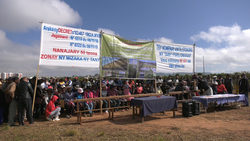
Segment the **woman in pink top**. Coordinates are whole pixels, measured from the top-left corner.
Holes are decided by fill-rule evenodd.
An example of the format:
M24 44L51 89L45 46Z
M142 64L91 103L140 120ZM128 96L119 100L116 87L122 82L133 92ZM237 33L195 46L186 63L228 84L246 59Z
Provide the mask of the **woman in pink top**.
M87 87L85 92L84 93L84 99L91 98L93 98L93 92L91 92L89 87ZM85 101L85 105L88 109L91 117L92 115L92 111L94 106L92 101L87 101L86 103Z
M137 92L138 94L142 94L143 90L143 87L142 87L140 82L138 87L137 85Z
M129 84L128 81L126 81L124 87L123 85L123 89L124 95L131 95L130 90ZM129 101L132 101L130 100L134 98L134 97L130 97L126 99Z

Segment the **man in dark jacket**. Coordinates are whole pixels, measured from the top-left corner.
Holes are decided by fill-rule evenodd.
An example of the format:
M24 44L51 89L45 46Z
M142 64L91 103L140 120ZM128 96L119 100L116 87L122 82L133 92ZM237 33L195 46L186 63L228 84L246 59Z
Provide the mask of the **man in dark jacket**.
M31 124L33 123L32 110L32 102L33 90L31 85L27 77L23 77L20 82L20 83L18 87L18 101L19 121L19 125L24 125L24 110L26 110L26 115L29 122Z
M245 94L245 95L248 100L248 93L249 85L248 80L245 73L244 72L241 76L241 78L239 82L239 93L241 94ZM249 104L245 105L248 106L249 106Z
M228 93L231 94L233 91L233 86L232 79L231 79L229 74L227 74L226 77L225 81L224 79L224 84L226 88Z

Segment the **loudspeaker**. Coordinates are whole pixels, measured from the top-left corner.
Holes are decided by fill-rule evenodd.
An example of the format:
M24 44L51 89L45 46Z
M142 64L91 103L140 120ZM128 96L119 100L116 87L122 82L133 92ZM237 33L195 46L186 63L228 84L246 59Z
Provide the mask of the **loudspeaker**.
M192 102L184 101L182 104L182 115L185 117L192 117L192 107L193 103Z
M199 115L200 113L200 103L195 101L192 101L192 114L195 115Z

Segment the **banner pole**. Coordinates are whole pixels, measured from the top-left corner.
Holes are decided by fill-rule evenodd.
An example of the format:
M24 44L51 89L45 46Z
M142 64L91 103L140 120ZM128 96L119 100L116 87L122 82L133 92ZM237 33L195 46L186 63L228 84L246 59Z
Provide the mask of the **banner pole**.
M33 114L34 110L35 98L36 96L37 84L39 72L39 65L38 63L36 76L35 85L33 97L32 111Z
M193 71L194 75L196 70L195 69L195 62L196 64L195 56L195 52L196 44L194 42L193 47Z
M101 30L100 33L100 37L101 35L100 40L100 50L99 48L100 52L99 51L100 55L99 66L100 73L99 71L100 83L99 81L100 85L100 97L102 97L102 76L103 78L102 73L102 55L101 51L102 53L101 48L102 36L103 32ZM102 114L103 111L102 110L103 101L101 99L100 102L100 113Z
M40 60L40 56L39 54L39 59L38 63L36 76L35 85L33 97L32 110L32 115L34 111L35 97L36 97L37 83L39 74L40 64L39 66ZM41 33L40 48L40 52L41 54L41 49L43 36L42 28L43 30L42 26L43 28L43 22L39 22L41 25Z
M156 69L155 69L155 75L154 78L155 78L155 93L157 93L157 79L156 79ZM154 52L155 52L155 41L153 40L153 48L154 48ZM154 74L154 71L153 74ZM155 57L157 57L155 56ZM157 65L157 64L156 65ZM157 66L156 66L157 67Z

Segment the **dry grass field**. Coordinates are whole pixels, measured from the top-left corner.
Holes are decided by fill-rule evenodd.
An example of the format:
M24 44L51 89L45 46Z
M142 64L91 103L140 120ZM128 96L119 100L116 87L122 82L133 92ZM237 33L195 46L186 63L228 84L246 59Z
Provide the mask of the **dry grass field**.
M115 140L152 141L161 141L166 140L171 141L194 141L198 140L219 141L250 141L250 107L242 107L238 109L232 108L228 108L225 110L209 112L210 113L203 113L200 115L187 118L182 117L181 110L178 110L176 118L172 118L172 112L166 112L164 116L162 113L152 115L145 118L145 122L141 123L139 118L132 119L132 111L130 110L122 112L123 111L116 112L114 120L107 120L109 114L102 114L104 115L97 114L92 117L83 117L83 123L80 125L76 123L76 116L70 119L62 118L57 122L51 122L43 120L37 121L32 126L27 123L23 126L10 127L6 125L0 126L0 141L11 141L44 140L86 140L108 140L112 141Z

